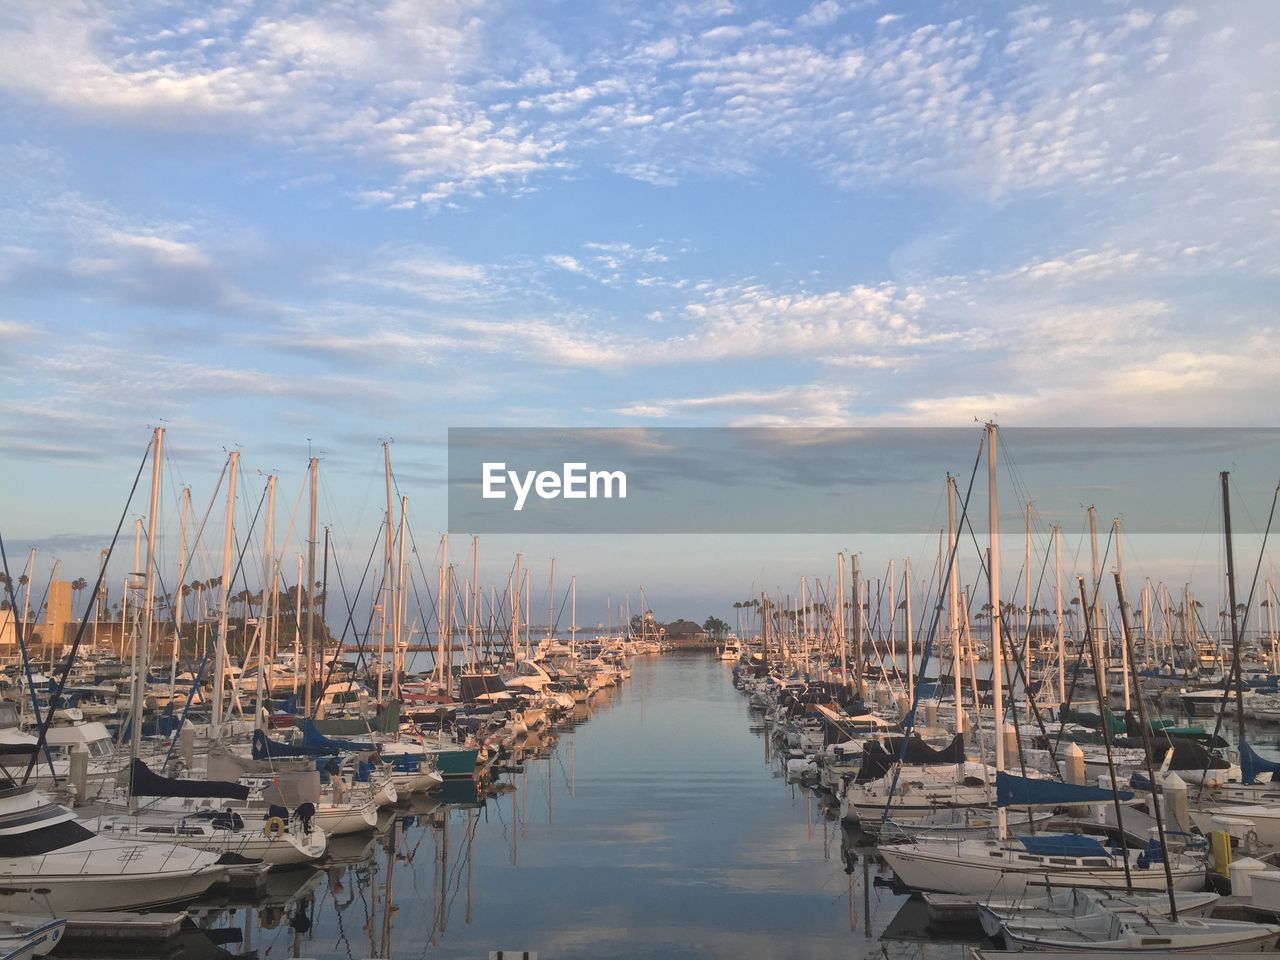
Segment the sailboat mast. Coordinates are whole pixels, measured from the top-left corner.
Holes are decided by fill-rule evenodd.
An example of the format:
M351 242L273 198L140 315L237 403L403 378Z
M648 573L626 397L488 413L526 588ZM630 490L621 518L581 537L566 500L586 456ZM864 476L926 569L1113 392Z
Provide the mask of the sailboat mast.
M175 613L175 633L171 652L170 699L172 700L176 691L176 678L181 642L183 619L187 545L187 528L191 502L190 495L190 488L184 486L182 490L182 503L180 527L180 550L178 574L178 582L176 594L177 601Z
M554 635L555 603L554 587L555 585L555 558L553 557L550 562L549 599L549 606L547 632L548 646L549 647Z
M315 674L314 644L315 640L315 604L314 592L316 557L318 497L318 459L313 457L309 462L309 524L307 570L307 581L304 587L300 585L300 598L305 595L307 599L307 613L305 657L306 663L304 697L304 713L309 719L312 715L313 687L316 679Z
M381 625L378 652L378 671L376 685L376 696L379 703L383 703L387 635L392 619L392 609L394 590L392 585L394 548L391 465L389 450L389 443L384 441L382 445L384 452L385 509L384 520L384 554Z
M398 536L398 558L394 597L395 605L392 663L393 674L392 683L392 696L399 700L401 677L404 669L405 651L404 635L407 606L405 549L405 534L407 519L407 496L401 496Z
M963 708L963 685L961 663L961 638L958 626L958 580L956 550L955 505L956 495L955 478L948 473L947 478L948 520L947 536L949 561L947 590L949 635L952 643L953 677L956 715L955 724L955 734L960 735L964 734L965 720Z
M1065 667L1065 652L1061 568L1061 530L1060 526L1055 525L1053 529L1054 537L1055 561L1055 618L1058 671L1058 704L1066 703Z
M1135 668L1130 659L1129 645L1122 641L1121 648L1122 680L1124 709L1126 714L1131 711L1132 707L1129 679L1131 670ZM1120 518L1113 518L1113 531L1115 543L1116 563L1116 574L1123 577L1120 535ZM1122 622L1126 622L1125 611L1120 609L1119 614Z
M522 554L517 552L515 562L514 587L514 593L509 579L508 595L511 606L511 655L514 662L518 662L522 659L520 641L520 598L522 571Z
M992 646L993 729L995 741L995 763L998 773L1005 770L1004 741L1002 726L1004 713L1003 704L1003 646L1001 630L999 528L997 500L997 425L989 421L986 425L988 480L989 546L988 569L990 615ZM1007 836L1007 815L1004 807L998 807L998 833L1001 840Z
M837 597L838 620L836 620L837 635L836 639L839 646L841 669L840 683L848 689L846 645L845 583L844 578L844 555L841 551L837 556L837 582L838 586Z
M915 693L914 654L914 642L912 618L912 607L911 603L912 583L910 558L904 558L904 627L906 651L906 664L908 684L908 698L914 705Z
M1032 662L1031 631L1032 611L1031 572L1032 539L1031 534L1031 521L1032 503L1028 501L1025 511L1024 593L1024 630L1024 682L1027 686L1026 695L1029 703L1031 695L1030 689Z
M276 475L269 475L267 481L267 512L264 542L265 565L258 647L258 671L259 717L263 700L269 691L266 687L268 680L267 671L269 662L274 675L275 647L271 629L274 619L275 547L274 543Z
M448 532L441 535L440 546L440 562L438 580L437 626L438 632L438 651L436 659L436 667L439 675L437 681L448 694L451 688L451 661L452 653L449 649L448 628L449 614L447 608L450 598L447 593L447 578Z
M470 643L469 662L473 671L478 660L477 651L479 640L479 599L480 595L478 580L478 536L472 536L472 560L471 597Z
M225 515L219 627L214 656L213 687L211 722L215 727L223 721L223 690L226 673L226 665L228 620L232 574L232 562L234 538L235 498L238 469L239 451L234 450L229 454L228 469L228 491Z
M1229 610L1229 618L1232 646L1232 672L1236 695L1238 739L1243 748L1246 739L1244 723L1243 689L1239 627L1237 616L1236 586L1230 508L1229 485L1229 471L1221 471L1222 501L1226 557Z
M150 500L147 525L147 537L142 626L134 680L131 725L130 760L135 761L140 758L141 735L152 632L154 618L156 529L160 489L164 428L155 428L152 449L152 474ZM137 800L131 789L130 802L131 808L137 810Z

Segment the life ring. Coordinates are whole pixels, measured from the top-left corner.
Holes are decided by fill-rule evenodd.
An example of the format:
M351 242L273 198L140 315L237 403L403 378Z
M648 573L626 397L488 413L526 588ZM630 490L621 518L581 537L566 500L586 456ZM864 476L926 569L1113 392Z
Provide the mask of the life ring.
M283 819L279 817L271 817L266 823L263 830L265 836L272 839L282 836L286 831L286 825Z

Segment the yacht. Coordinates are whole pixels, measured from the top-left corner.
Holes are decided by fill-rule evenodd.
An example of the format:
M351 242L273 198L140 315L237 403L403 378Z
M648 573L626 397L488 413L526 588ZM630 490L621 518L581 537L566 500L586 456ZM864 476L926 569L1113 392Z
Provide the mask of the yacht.
M218 854L179 846L149 844L98 835L65 808L52 802L32 785L20 786L7 779L0 781L0 893L4 893L6 911L43 915L82 911L135 910L195 899L227 874Z

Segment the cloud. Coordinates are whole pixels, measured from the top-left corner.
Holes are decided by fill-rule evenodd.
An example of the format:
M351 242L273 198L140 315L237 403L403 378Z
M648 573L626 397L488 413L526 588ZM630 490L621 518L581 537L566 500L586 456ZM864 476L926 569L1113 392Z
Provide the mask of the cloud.
M28 2L11 9L0 38L8 54L0 67L0 87L25 100L76 113L87 122L111 122L204 134L211 127L330 154L375 158L391 172L391 181L373 193L407 208L518 181L552 165L560 146L507 121L474 96L462 80L482 56L481 18L485 3L422 5L401 1L318 18L275 4L253 14L228 3L174 26L152 31L146 8L77 8Z
M679 398L668 398L620 407L615 412L627 418L662 419L697 417L736 426L755 426L760 427L794 425L827 426L848 423L851 417L850 402L853 396L850 390L831 384L815 384L759 391L749 390Z
M584 269L581 263L574 256L564 255L550 254L545 257L546 261L559 268L566 271L576 273L583 273Z

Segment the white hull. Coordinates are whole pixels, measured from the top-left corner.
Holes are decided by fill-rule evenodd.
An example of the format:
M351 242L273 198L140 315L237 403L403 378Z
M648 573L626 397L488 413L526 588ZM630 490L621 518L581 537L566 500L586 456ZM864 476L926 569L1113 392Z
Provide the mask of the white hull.
M977 895L983 898L1012 897L1066 887L1097 889L1125 888L1127 882L1123 865L1116 860L1107 865L1069 865L1052 860L1067 861L1075 858L1051 858L1045 863L1028 863L1019 861L1017 851L1005 852L993 842L985 852L978 849L981 841L927 841L916 844L889 845L877 848L903 884L921 891ZM1200 890L1205 886L1204 866L1179 859L1173 863L1174 889L1179 890ZM1164 890L1166 885L1164 868L1157 864L1142 870L1133 864L1130 871L1134 888L1144 890Z
M4 895L5 911L32 914L63 914L79 911L134 910L188 901L198 897L214 884L224 879L226 872L223 866L209 865L157 874L131 875L126 873L81 875L74 872L77 866L85 861L84 854L53 854L44 859L66 860L52 869L37 876L16 876L13 871L13 861L0 861L0 894Z
M378 804L372 799L362 805L319 803L314 820L317 827L332 837L358 833L376 828Z

